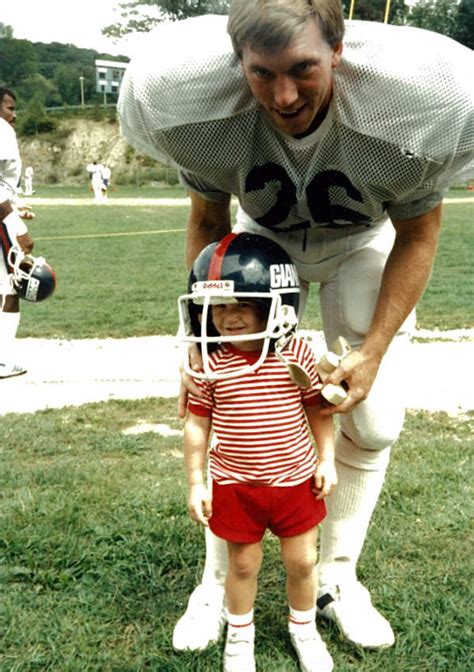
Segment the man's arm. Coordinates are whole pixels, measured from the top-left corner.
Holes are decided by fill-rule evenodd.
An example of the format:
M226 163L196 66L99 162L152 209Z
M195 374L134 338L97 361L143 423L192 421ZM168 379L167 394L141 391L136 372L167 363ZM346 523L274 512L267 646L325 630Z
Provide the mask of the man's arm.
M372 386L383 356L399 328L420 299L431 275L438 244L442 214L442 205L438 204L433 210L411 219L394 221L393 224L396 231L395 241L385 267L375 310L370 328L360 348L351 352L328 378L327 382L338 384L345 380L349 386L348 397L342 404L323 411L326 413L351 411L355 404L366 398Z
M9 237L13 244L17 244L25 253L29 253L32 251L34 244L32 239L28 233L27 227L22 220L17 210L13 208L9 200L0 203L0 221L3 221L6 226ZM28 216L24 218L31 218L35 215Z
M187 225L186 244L185 256L187 268L190 269L195 259L206 245L222 238L230 232L231 225L230 204L230 194L226 201L220 202L210 201L205 199L197 193L190 191L191 207ZM200 391L191 377L182 370L180 390L178 401L178 416L184 418L186 414L187 396L188 391L200 397ZM199 371L202 367L202 360L197 347L193 346L189 350L190 365L194 369Z
M230 194L226 201L219 202L207 200L195 192L190 192L191 204L191 208L188 220L186 239L186 263L189 270L195 259L205 246L213 242L222 238L230 232L231 227L230 204Z

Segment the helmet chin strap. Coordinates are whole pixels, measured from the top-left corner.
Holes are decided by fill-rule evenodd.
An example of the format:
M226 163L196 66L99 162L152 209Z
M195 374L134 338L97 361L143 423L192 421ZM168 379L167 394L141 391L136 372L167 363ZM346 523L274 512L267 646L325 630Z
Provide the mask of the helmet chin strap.
M309 376L304 369L304 368L295 362L290 361L286 356L277 342L275 345L275 353L278 359L284 364L293 383L301 388L307 388L312 384ZM287 339L284 348L288 345L289 341ZM293 337L293 334L290 339Z
M284 364L293 383L302 388L308 388L311 384L311 380L309 376L302 366L295 362L289 360L283 352L287 347L296 333L298 324L298 320L295 312L293 308L287 305L282 305L279 312L280 328L282 334L275 342L275 353L278 359Z

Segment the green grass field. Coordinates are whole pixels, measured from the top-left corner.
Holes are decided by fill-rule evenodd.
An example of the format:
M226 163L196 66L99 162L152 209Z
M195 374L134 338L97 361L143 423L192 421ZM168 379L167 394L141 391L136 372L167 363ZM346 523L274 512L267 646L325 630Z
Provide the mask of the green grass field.
M138 188L136 186L122 185L117 186L112 184L107 192L110 199L135 198L179 198L187 196L185 190L179 186L172 186L161 184L156 186L148 185L144 185ZM35 198L70 198L93 202L93 192L89 182L85 181L82 186L46 185L40 185L35 188L35 193L33 197L23 197L28 202L34 203Z
M180 436L165 437L150 433L130 435L122 431L140 422L163 423L180 430L173 400L116 401L0 418L0 672L145 672L218 672L222 663L222 643L202 653L175 654L171 645L172 629L203 569L203 533L187 517ZM383 652L364 652L345 643L331 625L320 625L338 672L467 672L474 668L472 657L472 477L472 414L459 418L420 412L409 414L403 434L393 450L391 466L360 563L360 576L396 630L396 646ZM183 249L186 208L87 206L37 206L37 218L31 226L38 254L44 254L58 272L58 290L44 305L24 305L20 336L75 338L167 334L176 330L176 296L184 290ZM446 329L472 326L472 272L468 257L473 241L473 204L447 205L440 251L431 284L419 309L419 327ZM262 672L297 672L298 666L287 635L284 578L275 541L268 537L256 608L258 669ZM303 326L320 328L315 294Z
M136 672L147 670L166 672L215 672L221 668L221 644L199 654L176 654L171 647L172 628L203 568L203 533L187 518L180 437L163 438L151 433L127 436L121 432L139 421L164 422L178 429L174 400L151 399L140 401L119 401L37 413L31 416L10 415L0 419L2 516L1 537L0 670L7 671L53 670L59 672ZM360 564L360 575L398 634L394 648L380 652L362 652L343 642L335 629L326 624L320 627L340 672L353 671L434 672L467 672L472 669L470 618L471 611L472 547L469 532L472 461L472 427L466 419L456 420L442 414L431 416L422 412L409 415L404 433L395 448L391 468ZM299 669L287 637L284 580L275 541L268 538L257 603L257 667L264 672L290 671Z
M23 306L20 336L35 336L67 338L116 337L175 333L177 325L176 301L179 294L185 292L187 275L184 269L184 233L188 207L118 206L109 205L101 207L91 203L83 206L35 206L37 216L29 228L36 242L35 253L44 255L55 268L58 278L58 287L54 298L44 304ZM440 248L431 282L418 308L418 326L429 329L451 329L473 326L473 276L470 252L474 246L474 203L446 205ZM314 285L302 325L303 328L320 329L317 289Z

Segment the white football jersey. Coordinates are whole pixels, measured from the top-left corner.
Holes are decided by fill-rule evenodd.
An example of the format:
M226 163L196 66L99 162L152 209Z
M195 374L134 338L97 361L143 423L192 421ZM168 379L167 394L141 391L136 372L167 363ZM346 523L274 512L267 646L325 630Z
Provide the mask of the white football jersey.
M0 118L0 202L11 199L16 192L21 173L21 167L22 167L15 130L5 119ZM2 186L2 181L7 184Z
M446 37L419 29L364 22L347 22L342 62L335 71L334 98L323 124L312 134L299 140L281 133L272 123L251 93L226 31L226 17L206 16L160 26L149 34L142 56L132 59L122 84L118 108L123 132L128 142L140 151L178 168L184 185L216 202L234 193L248 216L264 227L286 232L311 227L369 226L389 215L395 219L407 219L432 209L442 198L444 190L474 170L474 60L472 51Z

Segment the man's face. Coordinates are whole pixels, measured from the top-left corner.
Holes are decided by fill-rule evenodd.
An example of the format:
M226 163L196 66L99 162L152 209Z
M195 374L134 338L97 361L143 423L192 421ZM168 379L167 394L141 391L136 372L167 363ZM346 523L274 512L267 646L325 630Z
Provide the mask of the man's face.
M16 120L16 101L10 95L6 94L0 104L0 118L4 119L14 127Z
M299 35L285 49L274 52L256 52L246 45L242 51L242 65L244 73L254 96L281 131L291 136L302 136L311 132L321 121L331 99L333 86L333 69L341 62L342 44L333 49L324 40L317 22L313 19L309 19Z

